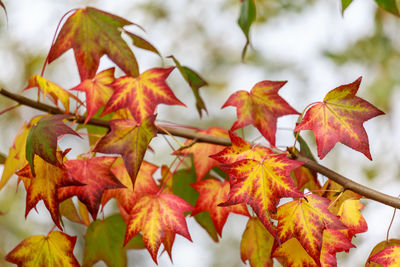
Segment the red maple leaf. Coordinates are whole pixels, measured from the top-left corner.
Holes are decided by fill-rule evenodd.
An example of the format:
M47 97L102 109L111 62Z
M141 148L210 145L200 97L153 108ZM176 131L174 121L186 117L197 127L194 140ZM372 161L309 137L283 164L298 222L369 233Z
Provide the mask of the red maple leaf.
M251 124L253 124L270 143L271 145L275 146L275 139L277 118L285 115L294 114L300 114L290 106L283 98L278 95L278 92L282 86L287 82L285 81L263 81L258 83L251 89L250 93L246 91L239 91L231 95L222 107L233 106L237 107L237 114L238 120L233 125L231 129L233 131Z
M191 214L193 216L199 213L204 211L208 211L219 235L222 236L222 229L227 219L230 212L246 216L250 216L247 209L246 205L242 204L227 206L218 206L218 204L226 202L228 199L228 194L230 190L230 185L228 181L221 182L221 181L214 179L206 179L192 184L192 187L196 189L200 194L193 211Z
M376 116L385 114L365 100L356 96L359 87L361 82L361 77L352 83L340 86L330 91L325 97L323 102L316 103L312 107L308 109L302 121L295 129L295 131L306 130L312 130L315 135L317 145L318 155L321 159L339 142L352 148L364 154L368 159L372 160L369 148L369 143L367 134L363 126L364 122Z
M157 105L162 103L170 105L181 105L185 106L174 94L168 85L165 81L174 68L173 66L169 68L154 68L146 71L137 77L126 76L116 79L113 83L114 92L107 104L103 114L105 114L124 108L128 108L135 119L140 122L145 118L151 115L153 115Z
M70 175L85 185L79 186L71 186L60 188L58 194L61 201L73 196L77 196L87 207L93 219L96 219L103 193L107 189L118 188L122 188L125 186L119 182L111 172L110 169L116 159L115 157L95 157L86 159L70 160L64 163Z

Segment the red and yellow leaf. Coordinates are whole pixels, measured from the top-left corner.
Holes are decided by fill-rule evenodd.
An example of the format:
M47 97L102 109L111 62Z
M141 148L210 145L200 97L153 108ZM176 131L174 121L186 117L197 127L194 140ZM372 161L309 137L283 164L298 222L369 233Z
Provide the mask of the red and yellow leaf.
M400 239L388 239L390 240L385 240L379 243L374 247L369 256L365 266L368 267L380 267L383 266L370 260L372 256L385 249L386 248L393 246L400 246Z
M147 117L154 114L157 105L162 103L170 105L181 105L185 106L174 94L166 82L167 78L174 68L154 68L146 71L137 77L126 76L116 79L113 83L114 92L107 104L103 114L105 114L124 108L128 108L135 119L140 122Z
M140 124L135 121L122 119L110 121L110 125L111 131L99 141L93 151L109 154L120 154L124 161L125 166L131 178L133 186L135 185L135 180L144 156L151 140L157 134L157 130L154 124L155 117L153 114L152 116L145 118Z
M304 163L292 160L287 158L285 154L276 154L270 153L261 161L246 159L238 161L223 168L230 176L234 178L231 182L231 189L228 195L228 200L221 205L230 205L242 203L249 204L266 227L272 234L276 236L276 230L271 226L268 211L276 211L276 206L282 197L303 197L302 193L298 192L295 184L290 175L291 170L298 167Z
M57 159L56 153L57 149L57 138L62 135L68 134L72 134L80 137L80 135L73 130L62 122L62 120L72 116L64 113L59 115L48 116L41 118L36 124L32 126L27 137L26 142L26 149L25 154L27 161L28 161L32 171L32 174L35 175L34 160L34 155L37 155L47 162L54 165L58 165L60 163Z
M281 264L286 267L316 267L318 266L315 262L313 258L308 254L296 238L291 238L276 249L275 249L273 253L273 257L278 259Z
M355 247L347 238L341 231L333 229L325 229L323 233L321 253L320 258L321 266L326 267L333 266L337 266L336 253L344 251L348 251L350 249Z
M235 106L237 109L237 114L238 120L233 125L231 129L233 131L251 124L253 124L270 143L271 145L275 146L275 137L277 125L277 118L285 115L294 114L300 114L290 106L283 98L278 95L278 92L287 81L263 81L258 83L251 89L250 93L246 91L239 91L231 95L222 108L229 106Z
M93 219L96 219L100 205L102 196L106 189L119 188L125 187L115 178L110 169L116 159L115 157L94 157L85 159L69 160L64 163L70 175L75 179L84 185L78 186L72 186L64 187L59 189L59 198L62 200L75 196L86 205Z
M352 83L340 86L332 90L325 96L324 101L316 104L309 108L300 124L296 127L295 131L306 130L312 130L315 135L317 145L318 155L321 159L339 142L352 148L364 154L368 159L372 160L369 148L369 143L367 134L363 126L364 122L379 115L383 115L384 113L365 100L356 96L359 87L361 82L361 77Z
M62 27L54 44L49 53L48 60L49 64L71 48L74 50L75 57L79 71L80 77L82 81L93 78L97 71L101 57L105 54L128 75L135 76L139 76L139 68L135 57L128 45L121 37L121 30L124 26L134 24L122 18L91 7L76 10L66 21Z
M277 228L280 241L284 242L292 238L297 238L303 247L312 258L319 264L320 252L322 245L322 234L325 229L345 229L345 227L336 216L329 212L328 208L329 200L314 194L310 194L303 198L289 202L279 207L277 211L276 218L278 220L278 224Z
M147 194L141 197L130 211L130 217L125 238L125 244L134 236L140 232L142 232L144 242L154 261L157 263L157 255L160 245L165 239L168 231L182 235L191 241L184 215L184 211L192 211L193 207L181 198L171 194L159 193L161 194Z
M18 265L18 266L31 267L58 266L74 266L78 267L80 265L73 254L73 250L76 242L76 236L73 237L58 231L52 231L47 236L39 235L30 237L24 240L14 248L11 252L7 254L5 259L8 261Z
M193 155L194 165L196 172L197 181L201 180L212 168L219 165L218 161L217 161L209 156L219 152L225 148L224 146L205 143L196 143L191 146L187 148L174 152L174 154L184 154L188 153ZM225 129L214 127L212 127L206 130L199 130L197 133L211 136L222 137L228 137L228 133ZM191 140L187 140L184 144L190 144Z
M274 245L275 240L273 236L267 231L265 227L257 217L253 217L249 219L242 237L240 248L241 254L241 258L244 263L248 260L251 266L256 267L273 267L273 260L271 255Z
M356 234L366 232L368 229L367 223L362 215L360 211L365 207L361 204L359 199L348 199L343 202L339 210L337 215L338 215L342 223L348 228L347 233L349 240Z
M26 206L25 216L27 216L31 209L35 207L41 199L50 213L55 224L61 229L59 214L60 216L59 208L59 204L62 200L58 197L58 189L64 186L72 184L80 185L80 183L70 178L64 166L56 166L45 161L40 157L36 155L34 159L35 165L35 177L32 173L29 164L15 174L26 178L27 182L26 187L27 187ZM63 156L59 151L57 155L60 162Z
M316 190L320 190L321 186L317 178L317 173L303 166L300 166L292 171L292 176L294 179L297 185L298 191L303 192L305 188L309 189L311 191Z
M400 245L394 245L385 248L371 257L370 256L369 261L375 262L384 266L385 267L395 267L400 266Z
M58 103L57 100L59 100L63 104L64 108L67 113L69 112L69 99L70 97L81 103L81 101L75 96L58 85L57 84L46 79L41 76L37 75L33 75L33 76L29 78L28 84L26 88L23 90L26 90L32 88L37 87L41 89L43 93L43 97L45 97L48 93L55 105L59 104Z
M230 190L230 185L228 181L221 182L221 181L214 179L206 179L192 184L192 187L196 189L200 194L191 215L193 216L199 213L204 211L208 211L219 235L221 236L223 227L225 224L227 219L230 212L246 216L250 216L248 212L247 208L245 204L240 204L228 206L218 206L218 204L226 202L228 199L228 194Z
M113 93L113 89L110 84L114 81L114 74L115 68L111 68L98 73L95 77L91 79L87 79L83 81L77 86L71 89L72 90L82 91L86 93L86 101L87 114L84 124L91 119L99 109L107 103Z

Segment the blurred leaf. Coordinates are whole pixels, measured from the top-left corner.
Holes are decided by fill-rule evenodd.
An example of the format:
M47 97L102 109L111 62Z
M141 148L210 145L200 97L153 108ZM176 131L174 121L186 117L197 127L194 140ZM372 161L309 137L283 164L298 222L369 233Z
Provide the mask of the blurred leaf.
M0 164L4 164L6 160L7 156L2 153L0 153Z
M341 0L342 6L342 14L343 14L347 7L351 4L353 0Z
M133 45L139 48L150 51L156 54L161 57L162 57L158 50L150 43L141 37L137 35L127 31L124 32L132 39L133 43Z
M400 15L399 4L400 4L398 0L375 0L375 1L379 6L387 11L392 13L398 16Z
M242 54L242 60L244 59L248 45L250 44L249 30L256 17L256 6L254 2L254 0L242 0L238 22L238 23L244 34L246 38L246 43L243 49Z

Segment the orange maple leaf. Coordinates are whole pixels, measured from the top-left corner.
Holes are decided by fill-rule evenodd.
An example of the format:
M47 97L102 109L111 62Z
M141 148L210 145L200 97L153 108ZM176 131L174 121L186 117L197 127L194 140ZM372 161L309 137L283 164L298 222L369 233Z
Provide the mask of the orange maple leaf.
M155 263L157 263L157 253L161 244L166 237L168 231L179 234L191 241L184 214L185 211L192 211L193 207L181 198L171 194L159 193L161 194L146 194L139 199L129 213L129 221L127 226L127 230L125 238L125 244L134 236L140 232L142 232L144 242L147 249L151 255Z
M229 205L245 203L251 206L270 233L276 236L276 231L271 225L269 218L269 211L275 211L277 205L282 197L303 197L302 193L298 192L295 184L290 175L291 170L298 167L304 163L292 160L287 158L285 154L276 154L272 153L266 155L262 161L247 159L241 160L229 165L222 167L231 176L231 189L228 196L228 200L221 205Z
M205 143L196 143L191 146L187 148L180 150L174 152L174 154L184 154L188 153L193 155L193 159L194 165L196 172L197 181L201 180L212 168L219 165L218 161L209 156L219 152L225 148L224 146ZM228 131L224 129L216 127L212 127L206 130L199 130L198 133L211 136L222 137L228 137ZM187 140L184 144L190 144L191 140Z
M369 261L375 262L382 265L386 267L395 267L400 265L400 245L394 245L392 246L386 247L386 248L375 254L371 257L370 256Z
M348 251L350 249L355 247L340 230L330 229L325 229L323 233L323 241L322 245L320 258L321 266L327 267L330 266L337 266L336 253L344 251Z
M157 105L162 103L170 105L181 105L185 106L174 94L166 82L167 78L174 68L173 66L169 68L154 68L146 71L137 77L126 76L116 79L113 83L114 92L105 107L103 114L105 114L124 108L128 108L135 119L140 122L147 117L154 114Z
M44 267L45 266L66 266L64 267L72 266L79 267L79 263L73 254L73 251L76 241L77 236L73 237L58 231L53 231L46 236L40 235L32 236L24 240L14 248L11 252L6 255L6 260L20 266Z
M297 267L305 267L303 266L312 267L316 267L318 266L315 262L313 258L308 254L296 238L292 238L287 241L274 250L273 254L272 254L274 258L277 258L280 263L284 266Z
M371 257L372 257L376 254L377 254L386 248L394 246L400 246L400 239L388 239L390 240L385 240L378 243L372 250L365 265L367 267L376 267L381 266L376 263L372 261L371 262Z
M343 202L339 210L337 215L338 215L341 221L348 229L346 230L349 241L356 234L366 232L368 229L367 223L360 211L365 207L361 204L359 199L348 199Z
M383 112L365 100L356 96L359 87L361 82L361 77L352 83L340 86L328 92L323 101L315 104L308 109L302 121L295 129L295 131L306 130L312 130L315 135L317 145L318 155L321 159L339 142L352 148L364 154L368 159L372 160L369 148L369 143L367 134L363 126L364 122L376 116L385 114Z
M87 79L83 81L77 86L69 90L82 91L86 93L86 101L87 113L86 118L84 123L86 124L95 114L99 109L107 103L113 93L113 89L110 84L114 81L114 74L115 68L111 68L98 73L95 77L91 79Z
M60 199L64 200L73 196L77 196L87 207L93 219L96 219L103 193L106 189L119 188L125 187L114 177L110 170L110 169L116 158L114 157L94 157L85 159L69 160L64 163L70 175L84 185L78 186L69 186L60 188L58 194Z
M142 161L151 140L157 133L157 130L154 124L155 115L152 115L144 119L141 123L137 123L136 121L120 119L110 121L110 126L111 130L107 135L100 139L93 151L109 154L120 154L124 161L125 166L131 178L133 186Z
M123 70L127 75L135 76L139 76L139 68L135 57L128 45L121 37L122 28L127 25L132 25L133 23L120 17L105 12L92 7L87 7L84 9L77 9L66 21L62 27L54 44L51 48L48 57L49 64L71 48L73 48L81 80L90 79L94 77L97 71L101 57L105 54Z
M297 238L303 247L312 258L319 264L320 252L322 245L322 234L324 229L344 229L346 228L335 215L329 212L328 208L329 200L314 194L309 194L306 197L291 201L279 207L277 211L276 218L278 220L278 224L277 228L280 241L284 242L292 238Z
M231 129L233 131L251 124L253 124L270 143L271 145L275 146L275 139L277 118L285 115L294 114L300 114L290 106L283 98L278 95L278 92L287 81L262 81L258 83L251 89L250 93L246 91L239 91L231 95L222 107L233 106L237 107L237 114L238 120L233 125Z
M223 203L228 200L228 194L230 190L230 185L228 181L221 182L221 181L214 179L206 179L192 184L192 187L196 189L200 193L199 197L191 214L193 216L199 213L204 211L208 211L219 235L221 236L223 227L225 224L227 219L230 212L246 216L250 216L247 209L246 205L242 204L227 206L218 206L218 204Z

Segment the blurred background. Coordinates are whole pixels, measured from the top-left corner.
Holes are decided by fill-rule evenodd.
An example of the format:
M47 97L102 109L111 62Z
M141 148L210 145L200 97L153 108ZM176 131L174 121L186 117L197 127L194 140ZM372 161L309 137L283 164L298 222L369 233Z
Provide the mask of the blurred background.
M394 196L400 195L400 106L400 18L377 7L374 1L354 0L342 16L340 0L257 0L257 18L251 29L252 46L248 50L245 62L241 62L241 52L246 40L237 23L240 5L239 0L203 1L124 0L104 1L3 0L8 12L8 23L4 12L0 9L0 87L35 99L36 90L22 92L30 76L40 73L59 20L68 10L89 5L125 18L142 26L146 33L135 27L128 28L151 42L164 57L163 61L156 55L134 48L142 72L153 67L174 65L166 56L174 55L181 63L197 71L210 85L199 90L209 113L199 118L192 92L176 70L167 81L177 96L188 107L160 105L158 109L158 120L203 128L216 126L229 129L236 119L236 109L231 107L220 109L230 95L237 90L250 90L254 84L262 80L288 80L287 84L280 90L280 95L300 113L310 103L321 100L329 90L363 77L358 94L387 113L364 124L369 136L372 162L360 153L338 144L320 163L362 184ZM187 219L193 243L177 235L173 250L173 265L165 252L159 257L159 266L243 266L240 257L240 241L247 219L238 215L230 215L220 242L216 244L192 218ZM42 202L38 206L38 213L32 210L25 220L25 190L16 184L17 180L14 176L0 193L0 230L0 266L12 266L3 260L5 255L26 237L35 234L47 234L54 225ZM370 230L352 239L357 248L338 255L338 266L363 266L372 248L384 238L394 209L372 201L362 200L366 207L363 212ZM26 107L20 107L0 116L0 152L6 156L18 130L23 123L39 112ZM72 88L80 82L72 51L68 52L47 67L44 76L65 88ZM163 138L157 137L150 144L157 152L146 154L146 159L156 165L172 163L171 149ZM296 116L286 116L278 121L277 146L292 146ZM155 266L147 250L129 250L128 255L129 266ZM72 223L66 223L66 233L79 236L74 255L81 261L84 228ZM87 143L66 137L61 146L72 147L72 156L85 152L88 148ZM400 238L400 222L397 215L389 237ZM260 134L250 126L245 129L247 140L257 139ZM0 96L0 110L13 105L12 101ZM104 69L114 65L104 56L100 68ZM313 134L305 133L305 137L316 151ZM327 179L320 176L322 183Z

